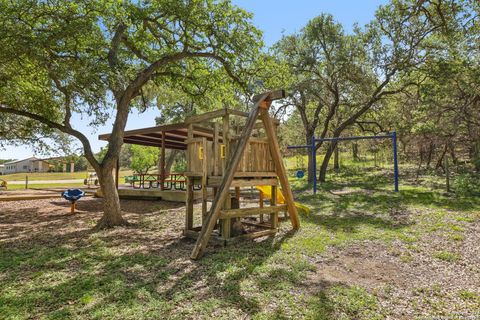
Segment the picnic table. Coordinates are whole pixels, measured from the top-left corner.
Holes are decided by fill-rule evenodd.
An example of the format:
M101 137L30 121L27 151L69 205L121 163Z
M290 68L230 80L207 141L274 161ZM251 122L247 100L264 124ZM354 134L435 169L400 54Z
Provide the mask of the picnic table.
M183 173L166 173L162 180L162 175L158 174L135 174L131 176L125 176L125 183L130 184L133 188L137 189L141 189L160 188L163 190L185 190L185 184L186 180Z

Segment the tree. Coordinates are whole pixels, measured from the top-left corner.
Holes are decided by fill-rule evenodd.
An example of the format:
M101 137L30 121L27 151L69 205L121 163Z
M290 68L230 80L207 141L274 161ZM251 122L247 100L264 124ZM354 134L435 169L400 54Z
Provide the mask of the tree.
M34 120L46 126L73 136L82 144L85 156L97 173L104 195L104 214L96 228L110 227L126 223L121 214L120 204L112 172L118 159L123 141L123 133L132 107L145 108L153 104L144 93L144 88L153 83L157 85L168 84L174 79L182 78L186 81L191 77L186 64L191 61L203 59L206 73L222 69L235 82L243 83L246 76L244 69L253 62L261 44L260 33L250 22L251 15L227 1L186 1L162 0L149 2L133 1L91 1L85 2L52 0L47 2L30 0L11 1L1 0L0 5L0 63L7 66L7 86L0 96L0 113ZM113 114L114 122L105 155L100 161L95 158L90 143L84 134L74 128L71 122L72 114L80 114L91 118L91 126L102 123Z
M318 137L322 138L326 136L338 137L348 128L362 121L362 117L371 109L378 110L385 106L385 99L404 90L415 83L397 81L404 75L423 63L430 51L425 51L421 45L427 36L440 27L431 23L427 14L436 9L433 4L413 1L393 1L391 3L378 9L374 20L363 29L356 27L354 33L350 35L345 34L341 26L329 15L322 15L311 20L300 33L283 38L275 47L275 51L280 60L289 66L295 80L291 87L292 94L288 102L298 110L304 126L306 143L310 143L312 135L316 132ZM329 144L320 168L319 181L325 181L328 164L336 146L336 141ZM316 148L320 149L324 143L317 143Z
M137 173L142 174L147 174L149 170L157 165L158 156L159 152L159 149L155 147L148 147L136 145L132 145L131 150L132 154L130 167Z
M441 26L440 31L427 38L422 47L430 52L423 64L414 71L403 77L400 81L406 82L412 79L422 79L418 84L393 99L391 109L396 112L384 116L399 127L404 153L412 160L418 160L418 167L433 168L437 169L443 167L446 154L456 163L458 158L468 159L475 166L477 145L480 140L480 98L479 94L480 52L478 47L480 24L478 2L463 1L458 3L454 10L447 10L440 7L428 18Z

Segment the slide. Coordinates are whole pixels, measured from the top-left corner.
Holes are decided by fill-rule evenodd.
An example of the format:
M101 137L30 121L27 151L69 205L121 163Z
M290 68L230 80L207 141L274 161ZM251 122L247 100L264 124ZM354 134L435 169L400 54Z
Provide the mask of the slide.
M270 200L272 196L271 191L271 186L256 186L257 190L261 191L266 199ZM299 213L308 214L310 213L310 209L308 207L297 202L294 202L295 206L299 212ZM283 195L283 194L279 188L277 188L276 201L279 204L285 204L285 199Z

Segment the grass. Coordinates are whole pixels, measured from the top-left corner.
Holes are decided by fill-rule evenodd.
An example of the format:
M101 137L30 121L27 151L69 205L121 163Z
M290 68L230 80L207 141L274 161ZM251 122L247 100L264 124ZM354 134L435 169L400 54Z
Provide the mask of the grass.
M286 223L280 236L259 242L238 243L224 249L216 248L198 262L192 262L187 258L193 244L180 239L180 227L172 226L175 217L182 223L181 213L173 216L152 201L150 213L138 212L139 224L131 228L93 233L89 228L64 232L46 241L41 234L32 234L27 242L5 242L0 245L0 313L4 319L138 319L161 318L181 319L192 318L205 319L222 318L283 319L385 319L390 313L379 301L382 296L359 285L316 282L309 277L317 271L317 261L322 260L327 249L334 247L341 249L370 239L389 246L403 244L407 250L399 255L399 260L408 266L421 249L422 236L439 234L455 242L461 241L468 227L480 218L480 199L451 197L423 186L402 183L400 193L392 193L391 177L380 171L354 169L331 176L329 183L321 184L318 195L312 195L305 180L294 180L296 201L311 207L311 215L301 217L302 228L296 233L289 233ZM445 263L455 263L463 258L459 255L446 250L436 252L434 257ZM456 294L470 303L472 312L477 308L478 292L465 290ZM425 307L429 315L435 315L439 305ZM94 226L95 220L84 213L87 225ZM52 216L52 222L63 221L60 217ZM66 220L73 225L82 225L76 220ZM431 292L420 292L419 295L430 296ZM349 192L339 194L335 191L345 189Z
M84 187L86 186L82 183L67 183L69 184L63 183L57 183L51 184L47 183L43 184L30 184L29 182L29 186L28 184L29 189L36 189L55 188L59 188L66 187L64 188L75 187ZM8 186L8 190L6 191L21 190L25 190L25 186L20 184L9 184Z
M76 172L72 173L68 172L58 172L36 173L19 173L4 175L0 175L0 179L8 181L21 181L25 180L25 177L28 176L29 180L33 181L48 180L63 180L84 179L88 176L86 171L81 172ZM118 173L122 179L124 176L131 175L131 170L122 170Z
M440 250L442 251L438 251L433 254L434 257L441 260L451 262L457 261L461 258L460 257L458 254L444 250Z

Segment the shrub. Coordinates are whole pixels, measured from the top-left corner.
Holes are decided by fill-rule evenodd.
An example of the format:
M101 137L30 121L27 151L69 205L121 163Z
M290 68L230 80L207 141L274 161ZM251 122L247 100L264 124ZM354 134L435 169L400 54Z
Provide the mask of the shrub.
M456 194L460 196L467 196L480 195L480 177L470 173L462 173L456 177L453 184L453 188Z

